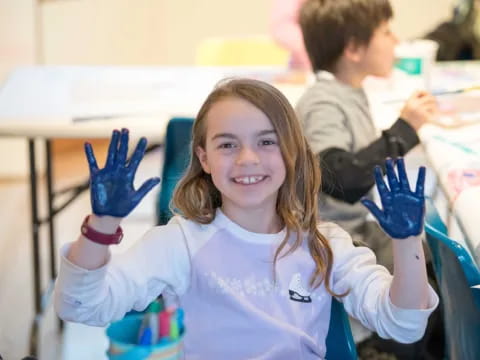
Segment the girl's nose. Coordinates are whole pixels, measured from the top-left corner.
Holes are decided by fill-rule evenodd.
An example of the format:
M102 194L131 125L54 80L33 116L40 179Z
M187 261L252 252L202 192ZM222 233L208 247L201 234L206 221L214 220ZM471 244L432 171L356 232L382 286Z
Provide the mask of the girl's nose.
M239 153L237 159L236 163L239 165L254 164L258 164L259 162L259 157L255 150L250 148L251 147L243 147Z

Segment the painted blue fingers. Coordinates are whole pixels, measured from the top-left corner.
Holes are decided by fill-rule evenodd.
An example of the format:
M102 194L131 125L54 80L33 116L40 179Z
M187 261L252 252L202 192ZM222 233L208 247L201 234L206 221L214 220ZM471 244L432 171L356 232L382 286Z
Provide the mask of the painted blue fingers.
M390 190L393 191L398 191L400 188L400 184L395 173L393 160L391 158L387 158L386 161L386 173Z
M419 235L423 229L424 216L425 210L424 191L425 171L425 167L420 167L418 174L416 189L413 193L410 188L403 158L400 158L396 160L398 175L395 173L393 160L387 158L386 165L386 170L388 182L388 188L383 180L379 166L375 170L375 179L377 187L381 200L383 209L379 209L373 202L367 199L362 199L362 202L376 218L385 232L393 238L398 239L402 239L412 236Z
M112 133L111 139L107 155L106 163L105 164L105 168L110 168L114 166L117 152L117 150L119 139L120 134L118 130L114 130Z
M85 144L85 150L87 159L90 169L90 181L91 203L93 213L100 216L107 215L117 217L125 217L131 212L151 189L161 181L158 177L149 179L136 191L133 185L135 176L138 166L144 155L147 142L144 137L140 140L130 161L127 160L128 149L129 133L127 129L121 129L123 131L113 130L104 169L98 169L97 163L92 148L90 144Z
M91 174L95 172L98 171L98 167L91 144L87 142L84 146L86 156L90 171L90 175Z
M422 196L423 198L424 194L424 187L425 181L426 171L425 167L421 166L419 170L419 174L417 180L416 186L416 190L415 192L418 197Z
M130 160L128 167L134 172L136 172L137 168L138 168L139 164L143 157L146 149L147 144L147 140L145 138L141 138L137 145L135 150Z

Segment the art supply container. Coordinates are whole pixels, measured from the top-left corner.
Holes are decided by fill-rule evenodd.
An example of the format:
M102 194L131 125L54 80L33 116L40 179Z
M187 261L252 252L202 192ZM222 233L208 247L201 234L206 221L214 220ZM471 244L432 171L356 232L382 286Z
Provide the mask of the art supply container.
M142 315L129 315L119 321L113 323L107 328L106 332L109 339L109 348L106 354L110 360L173 360L183 359L183 351L182 346L183 330L180 334L179 338L175 340L170 340L162 339L159 343L151 345L138 345L138 335L143 317Z

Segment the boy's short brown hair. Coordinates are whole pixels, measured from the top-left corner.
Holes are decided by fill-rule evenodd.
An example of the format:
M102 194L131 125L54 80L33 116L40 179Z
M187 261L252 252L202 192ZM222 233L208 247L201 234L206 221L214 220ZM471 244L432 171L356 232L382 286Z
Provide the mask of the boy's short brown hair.
M322 70L333 71L336 64L348 43L352 40L359 45L368 45L374 32L382 22L387 21L393 16L393 10L388 0L307 0L303 5L300 11L299 20L303 35L305 46L314 71Z

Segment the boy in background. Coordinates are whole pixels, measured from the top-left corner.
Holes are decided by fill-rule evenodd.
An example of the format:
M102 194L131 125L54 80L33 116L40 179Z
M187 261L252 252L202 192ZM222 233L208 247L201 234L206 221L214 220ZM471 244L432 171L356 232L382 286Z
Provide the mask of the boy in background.
M389 21L394 14L388 0L307 0L301 9L300 20L306 49L316 76L316 81L303 95L297 105L297 111L312 149L319 159L322 170L322 193L320 197L320 207L324 219L337 222L351 233L357 241L365 243L377 252L378 262L392 270L391 243L375 223L366 220L368 210L358 201L364 196L369 197L374 184L373 169L376 165L382 166L385 158L403 156L420 142L416 132L421 126L433 118L438 110L435 97L423 91L415 92L407 101L397 121L378 137L370 112L369 106L362 82L368 75L379 76L389 76L394 64L394 48L398 41L390 29Z
M303 95L299 101L296 109L305 129L305 134L314 152L318 157L322 171L322 192L319 197L322 219L336 222L350 233L355 241L367 245L376 253L378 262L393 272L392 243L375 222L367 220L368 211L359 200L363 197L372 198L371 191L374 185L373 169L377 165L383 166L385 157L402 157L419 143L417 132L424 124L432 120L438 110L435 98L427 92L418 91L411 95L394 124L378 137L370 112L368 101L362 85L364 79L370 75L384 77L391 73L394 63L394 49L398 41L390 29L389 22L393 15L393 11L388 0L306 0L300 11L299 20L307 53L317 80ZM416 345L401 348L399 358L412 359L419 354Z

